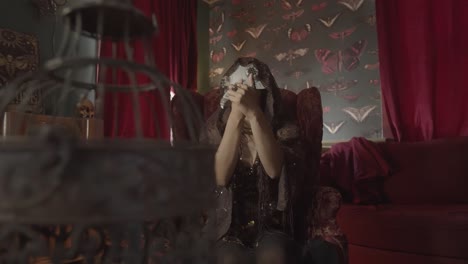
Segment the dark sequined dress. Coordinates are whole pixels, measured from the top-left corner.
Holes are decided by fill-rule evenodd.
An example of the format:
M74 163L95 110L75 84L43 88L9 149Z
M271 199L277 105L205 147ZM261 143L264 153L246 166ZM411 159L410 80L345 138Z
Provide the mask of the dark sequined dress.
M260 175L259 170L264 170L258 157L252 166L243 161L239 160L234 173L231 184L231 188L233 192L232 219L231 225L224 239L242 243L245 247L254 247L257 239L261 232L266 230L282 230L281 219L281 212L276 209L276 201L272 200L264 204L259 204L259 193L258 184ZM261 217L264 221L259 221Z

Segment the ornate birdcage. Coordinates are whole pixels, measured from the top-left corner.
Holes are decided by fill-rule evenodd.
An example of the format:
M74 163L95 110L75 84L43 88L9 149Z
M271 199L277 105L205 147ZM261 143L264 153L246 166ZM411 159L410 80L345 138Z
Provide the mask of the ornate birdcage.
M203 118L188 92L169 80L157 70L151 50L151 39L157 31L157 25L132 5L130 0L73 0L63 10L63 40L54 59L48 61L42 69L14 80L0 90L0 108L2 112L3 128L0 146L0 263L210 263L212 259L209 232L202 232L202 212L210 208L211 194L212 168L214 149L198 143L196 130ZM138 103L138 93L144 91L158 92L164 115L153 115L172 124L169 96L171 88L177 93L191 140L179 141L144 139L141 130L142 119ZM106 98L113 98L114 93L126 93L134 99L133 111L137 137L130 139L99 137L100 123ZM97 39L97 50L102 40L111 43L112 48L122 44L127 55L125 60L117 57L78 57L79 39L83 34ZM68 96L82 89L96 91L95 114L89 114L90 108L79 108L87 114L82 118L66 116ZM46 103L54 102L49 113L38 115L23 110L27 105L27 99L39 92ZM72 78L75 72L94 68L98 76L95 83L87 83ZM144 63L135 62L131 41L138 39L145 45ZM101 76L111 76L118 71L126 73L130 84L121 85ZM26 99L16 103L14 112L9 112L9 106L19 95ZM143 75L149 81L144 84L137 83L137 77Z

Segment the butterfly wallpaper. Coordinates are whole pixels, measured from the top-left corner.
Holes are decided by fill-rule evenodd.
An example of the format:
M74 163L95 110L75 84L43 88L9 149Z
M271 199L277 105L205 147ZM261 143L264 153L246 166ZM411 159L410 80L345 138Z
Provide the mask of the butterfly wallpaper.
M375 10L375 0L204 0L210 7L209 43L210 77L210 89L216 89L224 72L229 68L236 58L243 56L252 56L268 64L280 87L296 92L315 85L321 91L324 117L324 141L345 140L355 137L382 138L382 121L380 83Z
M27 34L4 28L0 28L0 88L16 78L26 73L33 72L39 67L39 45L38 40L33 34ZM29 90L26 88L23 92L18 94L16 98L13 100L12 105L17 105L21 103L25 94L32 91L32 93L25 105L27 111L37 113L43 113L44 110L41 99L41 94L40 90Z

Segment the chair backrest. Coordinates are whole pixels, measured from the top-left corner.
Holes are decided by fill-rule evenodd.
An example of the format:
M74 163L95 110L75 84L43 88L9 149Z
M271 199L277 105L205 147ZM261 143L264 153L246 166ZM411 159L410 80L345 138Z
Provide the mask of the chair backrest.
M317 88L313 87L302 90L299 94L281 88L282 108L287 118L291 121L295 121L300 128L302 140L306 145L307 162L309 174L310 186L313 186L318 180L320 159L322 147L321 140L322 142L323 126L321 97ZM214 89L203 95L192 91L192 96L195 102L200 108L201 114L202 112L206 120L218 109L221 96L220 90ZM174 121L173 128L173 137L179 139L188 139L188 131L185 125L182 112L178 109L180 104L177 94L173 99L172 104L172 109Z
M312 187L316 186L319 182L320 161L322 148L323 124L323 112L320 93L317 88L313 87L302 90L297 96L296 111L297 122L301 130L302 138L306 145L306 154L308 162L309 178L308 177L309 182L308 186Z

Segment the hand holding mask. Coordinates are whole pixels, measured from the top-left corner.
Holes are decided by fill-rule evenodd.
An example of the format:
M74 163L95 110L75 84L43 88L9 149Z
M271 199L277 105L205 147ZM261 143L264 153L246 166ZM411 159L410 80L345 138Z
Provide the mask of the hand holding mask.
M249 74L247 83L238 83L234 85L227 91L226 96L227 94L227 99L231 102L232 106L232 111L238 111L242 113L247 118L251 117L254 113L260 109L260 104L259 100L260 96L258 91L254 87L253 78L252 74Z
M233 73L228 76L224 76L221 82L221 86L224 90L224 94L220 102L220 106L223 110L225 106L230 100L228 98L228 91L232 90L237 91L242 85L246 85L255 89L266 89L263 85L258 79L258 70L252 64L247 66L239 66Z

